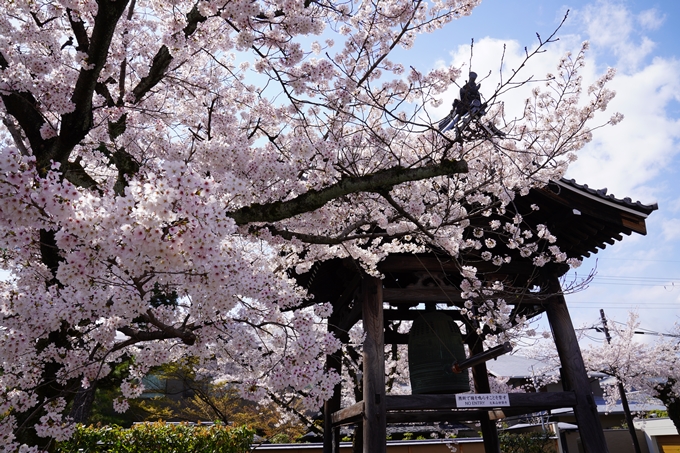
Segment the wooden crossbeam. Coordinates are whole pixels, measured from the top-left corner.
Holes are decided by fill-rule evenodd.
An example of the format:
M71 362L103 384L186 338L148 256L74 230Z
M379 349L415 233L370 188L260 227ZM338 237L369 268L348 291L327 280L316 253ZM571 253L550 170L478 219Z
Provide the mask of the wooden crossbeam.
M461 290L456 288L450 287L442 288L438 287L426 288L383 288L383 301L392 305L398 305L403 304L414 305L420 303L448 303L459 307L463 307L464 301L461 296ZM526 304L531 305L544 303L544 299L528 292L520 296L514 295L504 295L505 302L511 305L521 305Z
M384 309L383 313L385 321L396 320L414 320L423 314L427 312L426 310L416 309L403 310L393 309ZM440 312L449 316L457 321L463 321L468 319L457 309L450 309L446 310L437 310Z
M421 411L407 411L387 412L386 417L388 423L415 423L458 422L475 422L480 420L483 416L488 415L490 411L483 409L455 409L451 410ZM534 407L529 406L513 408L506 407L502 410L504 417L523 415L544 411L547 409L543 407Z
M340 425L344 424L355 423L360 420L363 414L364 410L364 405L363 400L359 402L333 413L331 417L333 425Z
M388 395L386 398L386 408L388 411L399 410L426 410L453 409L458 408L456 402L456 394L447 394L445 395ZM576 403L576 398L573 392L539 392L537 393L512 393L508 394L510 407L540 407L546 409L565 407L573 407ZM496 408L493 406L485 406L476 409L482 408L487 410Z
M448 288L432 287L428 288L383 288L383 298L384 302L393 303L412 303L416 302L423 303L429 302L450 303L459 304L463 302L460 289L452 287Z
M471 408L458 408L455 394L436 395L388 395L385 400L388 422L425 422L477 420L491 409L499 409L493 405ZM511 406L501 408L506 415L518 415L565 407L574 407L577 402L574 392L560 392L514 393L507 394ZM334 426L355 423L361 420L364 410L364 402L362 401L333 413L331 417Z
M442 258L430 255L424 255L394 254L388 256L382 262L378 264L378 269L382 272L411 272L427 270L434 272L448 272L460 275L460 264L449 258ZM514 262L495 267L491 262L479 261L474 264L479 272L512 275L534 275L536 267L531 261L525 262Z

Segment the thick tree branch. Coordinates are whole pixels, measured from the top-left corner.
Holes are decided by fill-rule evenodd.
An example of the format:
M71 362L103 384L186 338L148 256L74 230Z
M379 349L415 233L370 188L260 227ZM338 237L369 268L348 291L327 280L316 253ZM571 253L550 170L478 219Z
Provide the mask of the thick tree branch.
M3 123L10 133L15 144L17 148L18 148L22 155L26 156L30 155L30 154L24 143L23 138L20 131L16 128L12 120L7 117L3 117Z
M463 161L447 160L440 163L416 168L408 168L396 167L384 170L368 175L356 177L346 177L329 187L319 190L311 190L293 199L285 201L279 201L267 204L255 204L244 207L228 214L239 226L255 222L274 222L282 220L320 208L330 201L349 194L361 192L377 192L387 190L394 186L402 183L467 172L467 163Z
M39 230L41 261L49 268L52 278L48 284L53 284L57 283L56 276L59 265L63 260L59 252L59 249L57 245L54 231L50 231L43 229Z
M185 37L189 37L196 31L198 24L203 22L208 19L200 13L196 4L192 9L187 15L187 24L183 30Z
M79 18L74 18L71 9L67 9L67 13L69 20L69 22L76 38L77 44L76 50L82 52L87 52L89 47L89 38L87 32L83 23Z
M40 133L41 126L46 122L37 108L37 101L33 95L29 92L15 92L0 95L5 106L7 113L15 118L19 126L23 131L35 155L46 151L54 140L44 140ZM6 70L9 66L9 62L0 51L0 70ZM38 168L41 172L44 169Z
M141 79L139 83L133 88L134 102L137 103L164 78L166 72L173 58L170 53L166 45L162 45L154 57L148 75ZM186 15L187 24L183 30L184 34L187 38L193 34L197 28L198 24L203 22L208 19L201 14L195 5L190 12Z
M161 330L154 331L145 331L129 326L122 327L118 329L121 333L131 338L115 345L114 350L118 350L130 345L140 342L144 342L157 340L176 339L180 339L185 345L192 345L196 340L196 335L191 331L187 329L178 329L172 326L164 325L154 318L143 315L144 319Z
M73 162L67 161L61 168L65 178L70 182L76 186L88 189L97 189L98 185L96 181L88 174L81 164L81 158L80 156Z
M337 245L353 240L366 239L372 239L380 237L385 238L394 238L403 236L412 233L394 234L390 234L386 232L380 232L360 234L343 234L333 237L318 235L307 234L283 229L279 229L270 224L263 227L255 227L251 228L251 232L264 228L274 235L279 236L287 240L297 239L305 243L312 244Z
M113 35L118 22L128 4L128 0L100 0L98 4L98 10L89 42L87 62L88 66L81 69L71 100L75 107L73 111L63 116L59 136L49 152L42 155L36 155L39 165L45 166L51 160L63 163L67 161L73 148L89 133L93 122L92 101L98 78L105 64Z
M109 91L107 86L103 83L102 82L98 82L95 87L95 89L96 93L105 98L106 102L107 107L114 107L116 104L111 95Z
M134 99L134 103L138 103L148 92L162 80L173 58L170 54L167 46L163 45L155 55L149 71L148 75L141 79L139 83L133 88Z

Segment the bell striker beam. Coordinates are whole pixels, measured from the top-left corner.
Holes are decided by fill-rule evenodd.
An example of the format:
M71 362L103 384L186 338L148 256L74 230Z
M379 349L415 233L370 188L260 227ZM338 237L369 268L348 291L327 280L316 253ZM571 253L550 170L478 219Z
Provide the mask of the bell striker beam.
M576 403L574 410L580 436L585 453L609 453L595 402L576 335L561 288L559 281L557 276L550 276L547 282L547 289L552 295L545 301L546 312L562 367L563 377L568 388L575 393Z
M364 404L363 427L363 453L386 453L386 433L385 374L382 280L365 275L362 282L361 294L363 326L365 333L365 338L363 346L363 386Z

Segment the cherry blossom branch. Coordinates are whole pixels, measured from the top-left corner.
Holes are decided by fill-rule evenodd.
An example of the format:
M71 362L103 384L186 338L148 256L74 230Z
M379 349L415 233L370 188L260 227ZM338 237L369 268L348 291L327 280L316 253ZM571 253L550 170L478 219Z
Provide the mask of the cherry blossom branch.
M139 103L143 97L159 83L164 78L168 68L173 59L168 48L164 43L160 48L154 57L147 75L141 79L132 91L134 95L134 103ZM207 18L201 14L195 5L186 16L187 24L182 31L186 39L195 32L199 24L207 20Z
M424 234L432 240L436 242L436 239L432 233L420 222L413 216L409 213L393 199L387 191L382 191L380 194L398 213L411 222Z
M98 9L88 47L87 66L81 69L75 85L71 100L74 105L73 111L63 115L59 136L50 150L42 155L37 155L39 165L48 166L50 161L61 162L67 161L73 148L84 138L93 126L92 111L92 101L99 76L106 63L111 42L118 22L128 4L128 0L103 0L99 2Z
M274 222L290 218L303 213L312 211L321 207L330 201L346 195L361 192L376 192L388 189L401 183L467 172L467 163L463 161L447 160L440 163L422 167L405 169L401 167L394 167L364 176L352 176L344 177L335 184L320 190L311 190L291 200L262 204L256 203L227 214L239 225L258 222Z
M345 233L332 237L302 233L278 228L272 225L266 225L263 227L254 227L250 230L255 231L264 228L274 235L279 236L287 240L292 240L296 239L308 244L331 245L338 245L349 241L365 239L372 239L380 237L387 238L398 238L406 235L409 233L393 234L383 232L379 232L353 235Z
M40 130L45 121L39 110L37 101L33 95L27 91L14 91L7 94L0 94L7 113L14 117L25 134L34 153L39 153L45 150L53 140L44 140L41 135ZM9 63L0 50L0 69L3 70L9 68ZM47 169L39 167L39 171Z
M117 344L113 350L119 350L131 345L141 342L172 339L180 339L185 345L191 345L195 343L196 339L196 334L190 328L184 327L181 329L161 323L161 322L149 313L141 316L143 320L148 322L159 329L158 331L145 331L129 326L120 327L118 330L131 338Z
M24 140L20 131L15 125L11 119L6 116L4 116L2 120L3 123L10 133L11 136L16 147L20 150L21 154L25 156L29 156L30 154L25 144L24 145Z
M566 21L569 13L568 9L560 23L547 39L543 40L538 33L536 35L539 41L538 46L530 53L526 47L525 50L525 57L517 68L512 71L512 75L505 81L503 81L501 76L501 81L498 87L488 99L487 103L491 105L497 98L510 89L523 85L532 80L533 76L526 80L518 82L513 81L532 58L539 53L545 52L544 47L560 39L555 37ZM503 61L501 61L501 70L502 68Z
M75 50L82 52L87 52L89 47L89 38L82 20L73 17L73 11L69 8L67 8L67 14L71 28L76 38L77 45Z
M313 420L306 416L305 414L294 407L288 402L285 401L278 397L275 393L271 392L267 392L268 395L272 400L274 402L285 409L290 411L296 415L309 429L319 435L323 435L323 430L316 425Z

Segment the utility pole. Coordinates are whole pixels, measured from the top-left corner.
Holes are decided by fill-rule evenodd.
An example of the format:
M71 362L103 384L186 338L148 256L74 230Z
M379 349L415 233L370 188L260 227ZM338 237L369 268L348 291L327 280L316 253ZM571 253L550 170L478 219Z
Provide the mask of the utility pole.
M626 420L636 453L641 453L640 447L633 423L632 415L630 411L624 386L618 374L618 370L615 369L615 377L618 384L618 388ZM603 309L600 309L601 320L603 325L603 329L608 344L611 344L611 337L608 329L606 317Z

